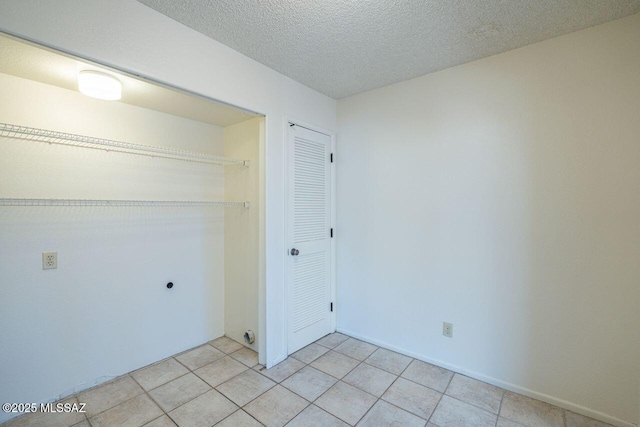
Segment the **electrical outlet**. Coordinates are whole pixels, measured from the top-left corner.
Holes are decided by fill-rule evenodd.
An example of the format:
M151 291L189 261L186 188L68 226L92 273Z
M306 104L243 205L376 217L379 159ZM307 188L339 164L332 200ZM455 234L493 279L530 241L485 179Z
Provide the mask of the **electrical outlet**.
M443 336L451 338L453 337L453 324L451 323L443 322Z
M42 258L43 270L53 269L57 269L58 261L57 256L57 252L43 252L42 254Z

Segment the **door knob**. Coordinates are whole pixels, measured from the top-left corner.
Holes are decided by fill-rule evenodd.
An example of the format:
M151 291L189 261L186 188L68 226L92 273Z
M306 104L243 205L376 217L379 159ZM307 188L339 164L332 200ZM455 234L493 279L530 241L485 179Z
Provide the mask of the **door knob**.
M299 250L294 248L292 248L290 253L291 253L292 256L297 256L299 254Z

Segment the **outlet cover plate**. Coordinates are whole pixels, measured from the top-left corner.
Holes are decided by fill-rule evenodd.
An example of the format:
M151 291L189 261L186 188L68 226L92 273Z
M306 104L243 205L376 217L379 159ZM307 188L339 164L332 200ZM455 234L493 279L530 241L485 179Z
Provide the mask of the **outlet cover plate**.
M443 336L451 338L453 337L453 323L443 322Z
M42 255L42 265L43 270L53 269L57 269L58 262L57 257L57 252L43 252Z

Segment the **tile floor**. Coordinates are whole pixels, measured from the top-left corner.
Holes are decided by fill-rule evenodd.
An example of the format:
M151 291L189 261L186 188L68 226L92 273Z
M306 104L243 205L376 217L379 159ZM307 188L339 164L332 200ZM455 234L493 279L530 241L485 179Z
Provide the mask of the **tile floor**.
M374 426L417 426L438 427L463 426L490 426L507 427L530 426L602 427L608 425L548 404L519 395L447 370L334 332L301 350L268 371L259 365L256 353L225 337L216 340L65 399L65 403L86 402L86 414L32 414L10 421L5 427L31 426L62 427L145 426L149 427L272 426L307 427Z

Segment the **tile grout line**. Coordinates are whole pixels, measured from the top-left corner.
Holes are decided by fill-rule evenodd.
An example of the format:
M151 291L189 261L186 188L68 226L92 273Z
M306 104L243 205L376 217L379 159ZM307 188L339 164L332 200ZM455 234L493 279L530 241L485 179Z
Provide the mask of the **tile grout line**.
M506 393L503 388L502 390L503 390L500 403L499 406L498 413L498 417L496 421L496 427L497 427L500 417L501 412L504 399Z
M224 352L211 344L212 340L211 340L191 348L184 351L149 364L127 373L115 377L110 379L109 380L72 394L56 401L53 403L57 403L65 400L74 399L79 403L79 395L109 384L128 377L133 380L134 383L139 386L142 391L134 396L110 407L106 408L101 411L96 413L89 417L87 413L83 413L84 419L78 423L85 421L92 427L93 425L91 419L132 400L144 394L162 411L163 415L160 416L149 421L150 422L162 417L164 415L166 415L173 420L170 416L158 403L150 394L149 392L165 385L177 379L192 373L198 378L203 381L213 390L215 388L201 378L193 371L185 365L175 358L175 357L185 354L203 346L208 345L226 355L213 361L212 363L223 358L241 350L241 348L229 353ZM163 383L155 387L148 391L136 380L133 374L155 365L158 365L171 359L172 359L189 371L184 374ZM208 390L173 409L176 409L210 391ZM12 422L19 417L15 417L15 419L6 420L8 422ZM246 365L234 358L232 358L246 367ZM236 377L235 376L227 380L228 381ZM29 414L24 414L24 416L29 416ZM253 369L249 367L248 369Z
M129 377L133 380L135 384L139 386L142 392L137 394L136 395L117 404L103 410L94 414L90 417L85 414L91 425L93 425L90 420L90 418L93 418L120 405L140 396L146 392L142 386L132 377L130 373L123 375L107 382L105 384L127 377ZM97 386L91 388L93 389L104 384L100 384Z
M157 419L162 417L164 415L167 415L173 422L173 420L169 415L149 393L141 384L139 384L137 380L131 375L132 379L144 390L144 394L146 394L157 407L162 411L163 415L161 415L162 416L156 418ZM156 387L157 389L165 384L168 384L168 382ZM156 420L155 419L150 421L149 422ZM189 374L184 374L187 375Z
M159 385L150 390L150 391L162 386L176 379L193 372L190 369L175 358L178 355L182 355L205 345L210 345L210 341L201 344L177 354L165 358L142 367L135 370L116 377L87 389L74 394L64 399L74 397L79 400L79 395L97 388L127 377L131 378L143 391L143 392L136 395L111 407L105 409L89 417L85 412L85 417L91 427L93 424L89 419L92 418L131 400L143 394L145 394L162 410L164 414L168 415L152 397L144 387L137 381L133 375L135 373L167 361L172 359L189 371L189 372Z
M295 392L284 385L282 385L283 382L295 375L307 367L318 371L331 377L332 378L337 379L323 371L311 366L311 362L312 363L332 350L330 349L326 352L314 359L309 363L305 363L305 362L295 358L294 359L304 364L304 366L278 383L284 388L292 393L310 403L295 416L285 424L285 426L295 419L296 417L310 406L314 406L323 411L337 418L344 422L345 421L326 411L320 407L314 404L323 394L340 381L340 378L322 394L311 401ZM321 345L322 347L327 348L327 347Z
M311 402L286 387L281 385L282 382L294 375L308 365L308 364L298 360L301 364L302 362L304 366L290 375L284 378L282 381L278 382L273 379L268 377L259 371L263 370L267 368L265 366L258 363L249 369L255 372L265 378L275 383L275 384L242 406L238 405L221 392L216 389L217 392L221 394L226 398L236 405L241 410L262 425L265 425L262 423L251 414L243 409L248 405L268 392L273 389L277 386L280 385L286 390L305 400L308 404L297 414L292 418L294 418L312 404ZM218 385L217 387L224 384L243 373L247 372L247 369L241 373ZM262 366L264 367L260 370L253 369L258 366ZM291 420L286 423L288 424ZM228 415L231 416L232 414ZM223 420L219 421L222 422Z
M303 399L311 404L314 402L312 401L311 401L295 392L296 391L291 390L285 386L279 383L276 383L276 385L270 388L259 396L258 396L254 399L253 399L245 405L245 406L252 402L256 399L275 387L275 386L280 385L288 391Z
M348 371L342 378L338 378L331 374L313 366L310 365L312 364L307 365L326 374L338 380L339 381L350 373L362 363L363 363L349 356L345 355L341 353L335 352L336 353L349 358L357 362L358 362L358 364ZM320 357L324 356L330 352L328 352L324 354ZM334 350L329 350L332 351Z
M419 383L406 377L401 377L403 379L417 385L427 388L432 391L434 391L440 394L444 394L444 392L442 392L429 386ZM398 377L400 378L400 376Z
M398 409L414 415L423 420L420 416L383 399L384 394L397 382L399 378L430 390L439 394L439 398L434 408L426 422L429 423L437 409L442 402L445 395L449 398L496 416L496 427L499 422L506 398L507 390L441 367L411 357L340 333L345 339L332 348L317 342L312 343L328 350L308 363L289 355L292 359L302 364L302 367L284 378L280 381L276 381L255 369L259 364L249 366L231 355L247 348L251 351L255 351L248 347L242 347L228 353L210 344L213 340L155 362L92 387L73 394L57 401L72 399L79 403L79 395L129 377L142 391L132 397L92 415L90 418L85 411L84 418L80 423L86 421L89 426L93 426L91 419L144 395L161 410L162 415L147 422L155 421L165 416L174 422L172 418L149 393L174 381L191 374L207 385L209 389L174 408L170 412L175 410L214 390L238 408L230 414L216 423L220 423L240 410L263 426L260 421L243 409L249 404L275 388L279 385L292 394L304 400L307 405L284 424L288 424L311 406L315 406L320 410L344 422L341 418L315 404L320 399L337 384L341 382L375 398L374 402L355 424L362 421L381 400ZM486 409L448 394L450 387L456 375L460 375L493 387L502 391L497 414ZM257 373L276 384L266 390L243 406L238 405L216 388L233 380L250 370ZM309 400L282 384L308 366L336 380L334 384L313 400ZM345 381L346 378L363 364L395 376L394 380L382 393L379 397ZM453 374L443 392L403 376L411 365L416 361L440 368ZM171 358L180 366L188 371L147 391L133 375L150 367L169 361ZM247 368L214 387L194 372L204 367L222 360L225 356ZM340 379L311 365L322 357L332 352L359 362L349 370ZM411 359L405 367L398 375L383 368L375 366L368 362L369 358L381 348ZM207 345L224 354L211 362L192 370L176 358ZM362 360L357 359L349 355L335 350L350 339L366 343L376 348ZM555 405L550 405L562 411L562 426L567 427L567 410Z
M497 424L497 418L499 418L500 407L502 403L502 401L504 394L504 390L498 387L492 386L502 390L502 393L500 401L500 405L497 413L491 411L481 407L473 403L465 401L458 397L448 394L447 392L452 382L456 375L462 375L454 372L454 374L449 382L448 386L442 394L447 396L449 398L470 406L477 409L481 410L489 414L496 416L496 426ZM487 382L483 384L488 384ZM476 379L470 378L474 380ZM466 377L469 378L471 377ZM480 380L475 380L478 381Z
M314 403L311 402L294 391L281 384L291 377L296 374L309 365L309 364L295 358L293 358L304 365L304 366L291 374L282 379L280 382L276 381L272 378L270 378L262 373L261 371L266 369L266 366L262 365L258 363L251 368L248 368L259 374L263 377L276 384L266 390L248 402L243 406L239 406L240 410L241 410L257 421L262 425L265 425L248 412L243 409L251 403L279 385L286 390L299 397L305 401L307 405L291 419L285 425L292 421L296 417L302 412ZM257 366L262 366L262 369L259 370L253 369ZM217 392L222 394L220 391L216 390ZM231 382L231 379L227 380ZM221 385L225 383L219 384Z
M275 385L271 387L245 404L245 405L239 408L251 416L255 419L251 414L244 410L245 407L279 385L286 390L299 397L308 403L303 409L290 420L284 425L286 425L309 406L313 403L312 402L281 384L284 381L297 373L305 367L309 365L305 364L305 366L287 377L280 382L277 382L270 378L262 374L258 371L255 371L265 378L269 379L275 383Z
M498 420L500 418L499 411L500 413L500 408L502 404L502 400L504 397L504 390L503 391L501 399L500 406L498 410L498 413L494 413L478 406L460 399L454 396L447 394L446 393L454 378L457 373L455 373L450 380L448 385L444 392L441 394L441 398L433 412L435 413L435 410L440 403L443 397L446 396L451 399L455 400L459 402L473 407L487 413L488 414L496 416L496 421L495 425L497 426ZM431 415L430 418L431 420Z
M155 401L141 385L133 378L131 374L127 374L117 379L122 378L126 376L130 377L142 390L142 392L113 406L103 410L95 414L90 417L87 416L87 421L88 419L90 425L93 426L93 424L89 418L94 418L100 415L121 405L141 396L146 394L159 409L164 413L164 411ZM148 422L153 421L152 419Z
M280 384L276 383L275 384L249 401L245 404L241 406L236 403L220 391L214 388L216 391L229 400L241 409L245 407L266 393L274 388ZM229 381L236 377L234 377L223 383L222 382L218 387L225 384ZM243 373L246 372L245 370Z
M395 383L401 376L415 359L411 358L411 360L399 375L381 368L371 365L365 361L381 348L375 345L376 349L371 353L363 360L343 377L344 378L338 380L338 382L342 382L355 388L376 398L376 400L368 410L360 417L356 423L356 425L365 418L368 413L373 409L378 402L382 400L384 402L402 411L406 412L415 416L420 419L425 421L425 424L429 422L412 412L405 409L401 408L394 404L381 398ZM350 374L363 364L375 368L395 376L396 377L392 383L387 387L379 397L372 394L362 389L355 385L350 384L343 380ZM352 357L345 354L339 353L348 357Z
M452 374L452 375L448 382L447 386L445 387L443 392L441 392L438 402L434 407L434 408L430 415L428 421L427 419L427 424L430 424L429 423L432 418L438 407L442 401L442 399L445 395L446 391L450 385L452 380L455 375L456 374L452 371L446 370L453 373ZM424 362L422 363L426 363L428 362Z
M265 425L258 420L252 415L246 411L244 411L242 407L238 407L238 409L222 419L212 426L215 426L223 422L230 417L238 412L242 412L246 414L257 422L262 426L264 426Z
M368 413L372 412L371 411L375 406L381 399L380 397L376 397L376 401L373 404L358 420L354 425L356 425L366 417Z
M329 351L326 352L314 360L314 361L324 356L330 352L333 351L336 353L352 359L358 361L358 364L355 366L350 370L341 378L337 378L330 374L314 367L309 364L306 365L318 370L319 371L323 373L328 375L337 380L336 383L335 383L319 396L314 400L310 403L313 404L317 401L323 396L337 384L340 382L353 371L365 361L360 361L356 359L339 352L335 351L335 350L325 346L322 347L329 348ZM351 426L351 424L345 420L336 415L325 410L325 412L329 413L329 414ZM349 337L333 348L335 348L347 341L347 340L352 337ZM318 406L319 405L314 405L317 406L322 410L324 410L323 408ZM323 345L316 342L315 343L322 346ZM362 418L362 417L358 419L358 423ZM346 383L344 384L351 385L347 383ZM359 391L360 389L356 387ZM376 396L371 395L374 397Z
M380 398L380 400L382 400L388 404L389 404L399 409L407 412L423 420L425 419L423 418L413 412L410 411L406 409L404 409L382 398L386 392L387 391L397 382L397 380L401 378L408 381L413 382L401 376L409 367L413 361L418 359L410 358L411 360L394 381L387 389ZM428 418L427 420L425 420L425 425L429 423L429 422ZM434 406L434 410L433 409L432 414L435 410L435 408L438 405ZM429 418L432 416L430 414ZM383 347L378 347L381 348ZM405 356L408 357L410 356Z
M203 393L195 397L173 409L170 412L175 410L181 407L203 395L213 390L214 390L237 407L238 409L234 411L222 420L218 421L216 424L221 422L239 410L242 410L242 407L238 405L230 399L225 395L215 388L223 384L252 369L252 368L239 361L238 362L235 358L231 358L248 368L214 387L212 385L195 373L195 370L199 369L223 359L225 357L230 357L231 354L235 353L235 351L231 353L227 353L211 344L211 340L204 345L208 344L225 355L221 357L192 371L191 369L185 366L189 371L191 373L201 380L211 388ZM169 413L165 412L165 413L177 426L177 421L173 419ZM248 412L247 414L253 418ZM198 348L203 345L194 348ZM241 349L235 350L240 351ZM254 367L258 365L256 364Z
M211 388L203 393L200 394L177 406L177 407L168 412L164 410L156 399L154 399L150 392L167 384L173 381L188 375L191 374L195 375L188 367L184 366L189 370L189 372L172 380L152 389L148 391L146 390L140 385L151 400L162 410L163 414L170 418L171 420L175 422L168 413L186 404L208 392L214 388ZM204 380L195 376L204 382ZM209 386L209 384L205 382ZM135 382L135 377L134 380Z
M134 378L132 374L129 374L136 383L143 389L145 394L162 410L163 414L170 418L175 423L176 421L170 416L169 412L173 411L209 392L213 390L219 393L225 398L230 401L240 409L240 406L236 404L217 390L188 367L175 358L177 356L171 356L175 361L188 370L188 372L182 375L155 387L148 391ZM171 382L187 375L192 374L197 378L204 382L210 389L198 395L179 405L168 412L164 410L154 398L150 394L150 392ZM200 345L179 354L180 355L185 354L198 348L209 345L224 354L224 356L220 357L209 363L195 369L196 370L229 356L233 353L227 353L215 347L207 342L207 343ZM147 366L151 366L161 362L159 362L157 362ZM234 376L226 381L229 381L236 377ZM162 362L167 360L170 358L165 358ZM244 370L239 375L247 371ZM138 370L146 369L144 367Z
M397 380L400 376L387 371L369 364L365 362L372 355L381 348L376 346L376 350L375 350L370 354L362 361L351 371L342 378L345 378L352 372L360 366L364 364L383 371L396 376L396 377L389 386L387 386L380 396L371 395L377 399L371 406L359 419L356 423L356 425L366 417L369 412L376 406L386 392ZM354 387L366 393L371 394L361 389L355 385L351 385ZM396 407L397 406L383 400L384 402ZM404 372L410 363L401 371ZM346 383L350 385L352 384Z
M433 410L430 415L428 421L427 419L427 424L429 423L439 405L442 400L442 398L444 395L445 394L441 394L438 400L438 403L435 405Z
M183 363L179 361L176 357L176 356L171 357L179 364L185 368L190 372L192 372L192 370Z
M483 383L497 388L502 391L502 396L500 396L500 404L498 407L498 412L494 412L479 406L474 403L465 401L460 398L447 393L447 390L449 390L449 387L453 381L453 379L456 375L460 375L465 376L456 372L453 376L449 382L449 384L445 390L442 394L447 396L448 398L456 400L463 403L467 405L473 406L475 408L488 413L492 415L500 416L500 407L502 404L502 399L504 395L504 389L492 385L488 383ZM473 380L478 381L471 377L467 377ZM496 423L497 425L497 420Z
M339 381L343 381L346 384L351 386L355 388L376 398L375 402L374 402L368 410L355 422L354 426L358 424L371 410L380 399L380 397L372 395L372 394L365 391L354 385L347 383L342 380ZM351 372L355 371L360 365L365 364L364 360L363 360L355 367L348 373L343 377L343 379L347 377Z
M443 392L442 397L446 396L450 399L455 400L463 404L471 406L475 409L477 409L487 413L493 416L496 416L496 423L497 425L497 420L499 417L499 415L495 413L491 412L472 404L468 402L466 402L456 397L449 395L445 395Z
M458 375L464 376L471 379L497 388L503 391L499 409L497 414L494 413L471 403L463 401L452 396L446 395L449 397L484 411L493 415L497 415L496 424L501 416L501 412L505 394L510 391L498 386L468 376L462 373L458 372L421 360L413 358L405 354L390 349L386 347L379 346L370 342L344 334L340 333L342 336L346 336L352 339L360 341L377 347L412 359L412 361L419 361L423 363L443 369ZM519 393L511 392L517 395L525 397L549 405L562 411L563 417L563 427L566 427L566 414L568 410L562 407L531 397ZM441 392L428 386L425 386L410 379L403 377L406 380L410 381L421 386L426 387L441 394L440 400L442 400L442 396L444 396L446 392ZM588 417L587 418L595 420L595 419ZM449 383L453 380L453 376ZM504 418L512 422L512 420ZM339 333L338 331L333 333ZM519 423L515 423L520 425Z
M469 405L493 415L496 415L496 425L500 414L500 407L497 414L494 413L471 403L462 400L446 394L446 392L451 384L455 375L459 375L464 376L471 379L497 388L502 390L502 394L500 404L501 408L503 398L506 391L502 388L483 382L451 370L420 360L386 348L382 347L357 339L358 338L348 337L350 338L358 340L377 347L377 349L373 352L364 360L360 363L364 363L375 368L377 368L389 373L395 375L394 373L370 364L366 362L370 356L378 350L383 349L400 355L412 359L408 364L403 370L397 377L391 385L387 389L391 387L396 382L398 378L402 378L408 381L420 386L425 387L440 394L440 397L437 404L436 404L432 413L426 423L428 423L441 401L443 396L447 395L448 397L458 401L464 404ZM419 383L409 378L402 376L409 367L414 361L420 362L432 366L439 368L452 373L453 374L449 380L445 388L442 392L430 386ZM392 403L385 400L380 396L379 400L381 399L390 404L397 407L397 406L392 404ZM413 412L407 411L411 413ZM341 334L347 336L347 335ZM323 344L318 344L321 345Z

